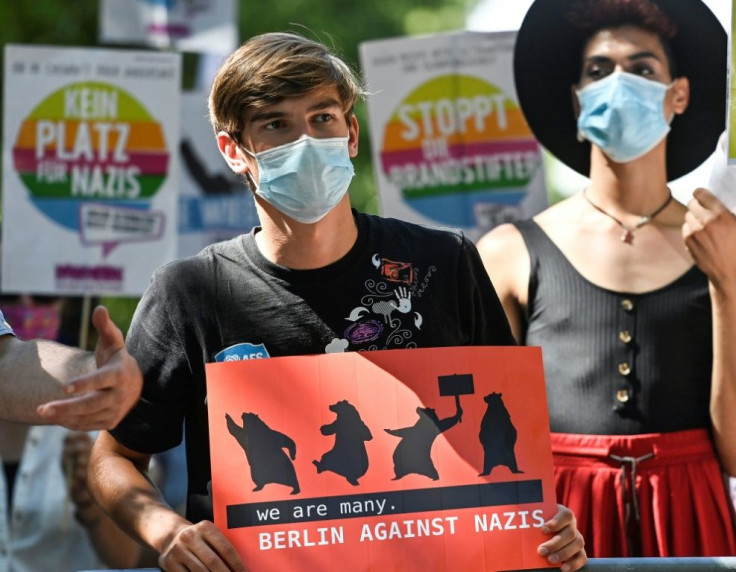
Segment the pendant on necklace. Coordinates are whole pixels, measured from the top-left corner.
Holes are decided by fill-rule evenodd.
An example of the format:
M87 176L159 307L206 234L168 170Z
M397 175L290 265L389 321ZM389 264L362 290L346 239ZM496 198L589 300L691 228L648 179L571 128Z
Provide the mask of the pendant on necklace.
M624 233L622 234L621 239L622 242L630 245L633 244L633 233L630 229L625 229Z

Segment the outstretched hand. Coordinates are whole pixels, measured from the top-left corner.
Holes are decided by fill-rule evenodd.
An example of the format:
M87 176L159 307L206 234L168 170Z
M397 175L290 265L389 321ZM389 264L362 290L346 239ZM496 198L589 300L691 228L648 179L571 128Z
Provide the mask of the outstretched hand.
M126 350L122 333L112 321L106 308L102 306L97 306L92 316L92 321L98 333L98 340L94 355L97 370L90 364L90 372L70 380L64 386L64 390L69 397L40 405L36 411L46 422L65 426L72 429L83 431L98 429L110 429L116 426L139 398L142 385L142 376L136 361Z

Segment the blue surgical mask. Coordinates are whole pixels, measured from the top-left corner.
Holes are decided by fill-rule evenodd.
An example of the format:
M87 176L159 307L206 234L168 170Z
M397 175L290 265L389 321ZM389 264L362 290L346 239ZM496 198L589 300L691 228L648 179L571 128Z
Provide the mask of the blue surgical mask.
M671 85L648 79L629 73L617 71L602 79L591 84L576 92L581 107L577 122L579 140L586 139L598 147L615 162L624 163L637 159L651 150L666 136L670 129L669 122L665 119L664 106L665 94Z
M295 141L254 154L246 150L257 162L259 173L259 181L254 192L282 213L299 222L311 224L320 220L339 203L344 196L354 175L354 168L350 159L348 148L348 137L340 137L320 139L304 135Z

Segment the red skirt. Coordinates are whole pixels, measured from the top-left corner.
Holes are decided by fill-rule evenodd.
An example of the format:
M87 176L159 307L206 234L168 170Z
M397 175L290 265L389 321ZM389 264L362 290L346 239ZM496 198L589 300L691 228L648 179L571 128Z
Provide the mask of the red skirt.
M736 556L736 538L733 507L708 433L705 428L671 433L627 436L587 435L552 433L552 444L556 490L558 502L569 507L576 515L578 528L585 538L587 556L597 558L638 556L663 557Z

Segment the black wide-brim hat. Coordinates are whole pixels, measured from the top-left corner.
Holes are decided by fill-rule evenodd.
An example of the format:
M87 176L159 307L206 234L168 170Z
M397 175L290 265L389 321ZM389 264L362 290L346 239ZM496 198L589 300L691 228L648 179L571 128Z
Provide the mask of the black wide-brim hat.
M588 177L590 165L590 142L578 142L571 86L579 82L582 48L579 33L568 20L567 13L578 0L535 0L524 18L516 39L514 62L515 85L522 110L531 129L540 143L566 165ZM667 180L673 180L694 170L715 151L718 138L726 126L727 62L727 35L717 18L701 0L651 0L667 15L677 28L677 35L669 41L679 77L686 76L690 82L690 102L686 111L673 119L667 143Z

